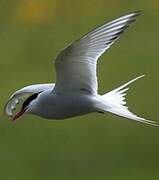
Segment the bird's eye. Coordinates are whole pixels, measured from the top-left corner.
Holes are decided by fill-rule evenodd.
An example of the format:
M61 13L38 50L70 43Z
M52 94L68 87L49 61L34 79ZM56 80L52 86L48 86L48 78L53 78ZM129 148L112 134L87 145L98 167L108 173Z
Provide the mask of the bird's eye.
M36 93L32 95L25 100L22 105L22 109L21 107L22 110L27 107L30 103L32 101L37 98L40 92L39 92L37 93Z

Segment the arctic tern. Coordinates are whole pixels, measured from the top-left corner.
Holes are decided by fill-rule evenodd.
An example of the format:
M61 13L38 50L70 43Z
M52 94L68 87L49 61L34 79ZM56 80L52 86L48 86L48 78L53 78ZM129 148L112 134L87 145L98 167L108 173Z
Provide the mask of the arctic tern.
M12 121L14 121L25 113L29 113L37 115L45 118L52 119L63 119L72 117L82 115L93 112L97 112L104 113L109 112L119 116L144 123L155 125L157 126L157 123L154 121L147 120L136 115L129 111L126 105L125 96L128 89L128 85L137 80L143 77L144 75L138 77L115 89L100 96L97 92L98 88L96 72L96 67L97 61L102 54L109 49L109 48L115 41L119 39L121 35L127 28L131 23L135 21L137 16L140 15L140 12L132 12L102 25L99 27L93 30L81 38L77 40L70 44L60 52L56 58L55 62L56 76L56 83L38 84L27 86L17 91L13 94L11 96L5 107L5 111L6 115L12 117ZM22 99L23 101L19 112L14 113L16 106Z

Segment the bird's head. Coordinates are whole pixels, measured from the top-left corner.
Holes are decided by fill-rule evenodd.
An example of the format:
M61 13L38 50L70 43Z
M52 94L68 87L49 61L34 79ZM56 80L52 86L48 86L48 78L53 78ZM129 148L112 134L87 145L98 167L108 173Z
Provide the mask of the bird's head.
M21 107L20 111L19 111L13 116L12 121L14 122L25 113L29 112L30 110L31 112L31 108L34 100L35 101L36 100L40 92L36 93L35 93L28 97L23 103Z

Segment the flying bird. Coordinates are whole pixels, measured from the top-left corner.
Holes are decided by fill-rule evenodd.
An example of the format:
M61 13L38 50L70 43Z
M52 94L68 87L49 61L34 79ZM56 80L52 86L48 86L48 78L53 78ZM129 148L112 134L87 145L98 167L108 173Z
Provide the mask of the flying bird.
M102 25L86 34L86 35L70 44L59 53L55 61L56 77L56 83L38 84L27 86L19 90L12 94L5 107L5 113L12 118L12 121L14 121L25 113L35 114L44 118L53 119L63 119L86 114L93 112L97 112L104 113L109 112L122 117L148 124L157 125L155 121L147 120L136 115L129 111L126 105L125 96L128 89L128 85L143 77L144 75L138 77L115 89L102 95L98 95L98 84L96 72L97 61L102 54L109 49L112 44L119 39L121 35L128 27L131 23L135 21L140 12L132 12ZM23 100L20 110L14 114L17 104Z

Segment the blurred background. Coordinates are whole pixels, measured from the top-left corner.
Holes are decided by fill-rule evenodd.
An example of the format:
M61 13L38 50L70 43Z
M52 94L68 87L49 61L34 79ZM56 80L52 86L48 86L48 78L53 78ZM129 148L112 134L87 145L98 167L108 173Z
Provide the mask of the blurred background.
M142 14L137 20L124 34L120 40L114 44L108 52L102 56L98 65L99 85L99 93L104 93L113 89L133 78L142 74L148 75L143 79L138 81L131 86L127 97L130 108L134 113L159 122L159 113L158 109L159 95L159 83L158 85L159 69L159 0L153 0L149 1L141 0L135 0L131 1L121 0L94 0L88 1L82 0L78 1L70 0L18 0L10 1L0 0L0 80L1 84L0 91L0 119L0 179L11 180L49 180L53 179L60 180L72 179L81 180L140 180L159 179L159 128L141 124L108 114L91 114L62 121L57 121L45 120L39 117L31 115L27 115L18 120L16 124L12 124L9 118L3 115L3 108L10 95L16 90L30 84L51 82L55 80L55 71L53 63L54 59L59 51L69 43L78 38L100 24L135 10L141 10Z

